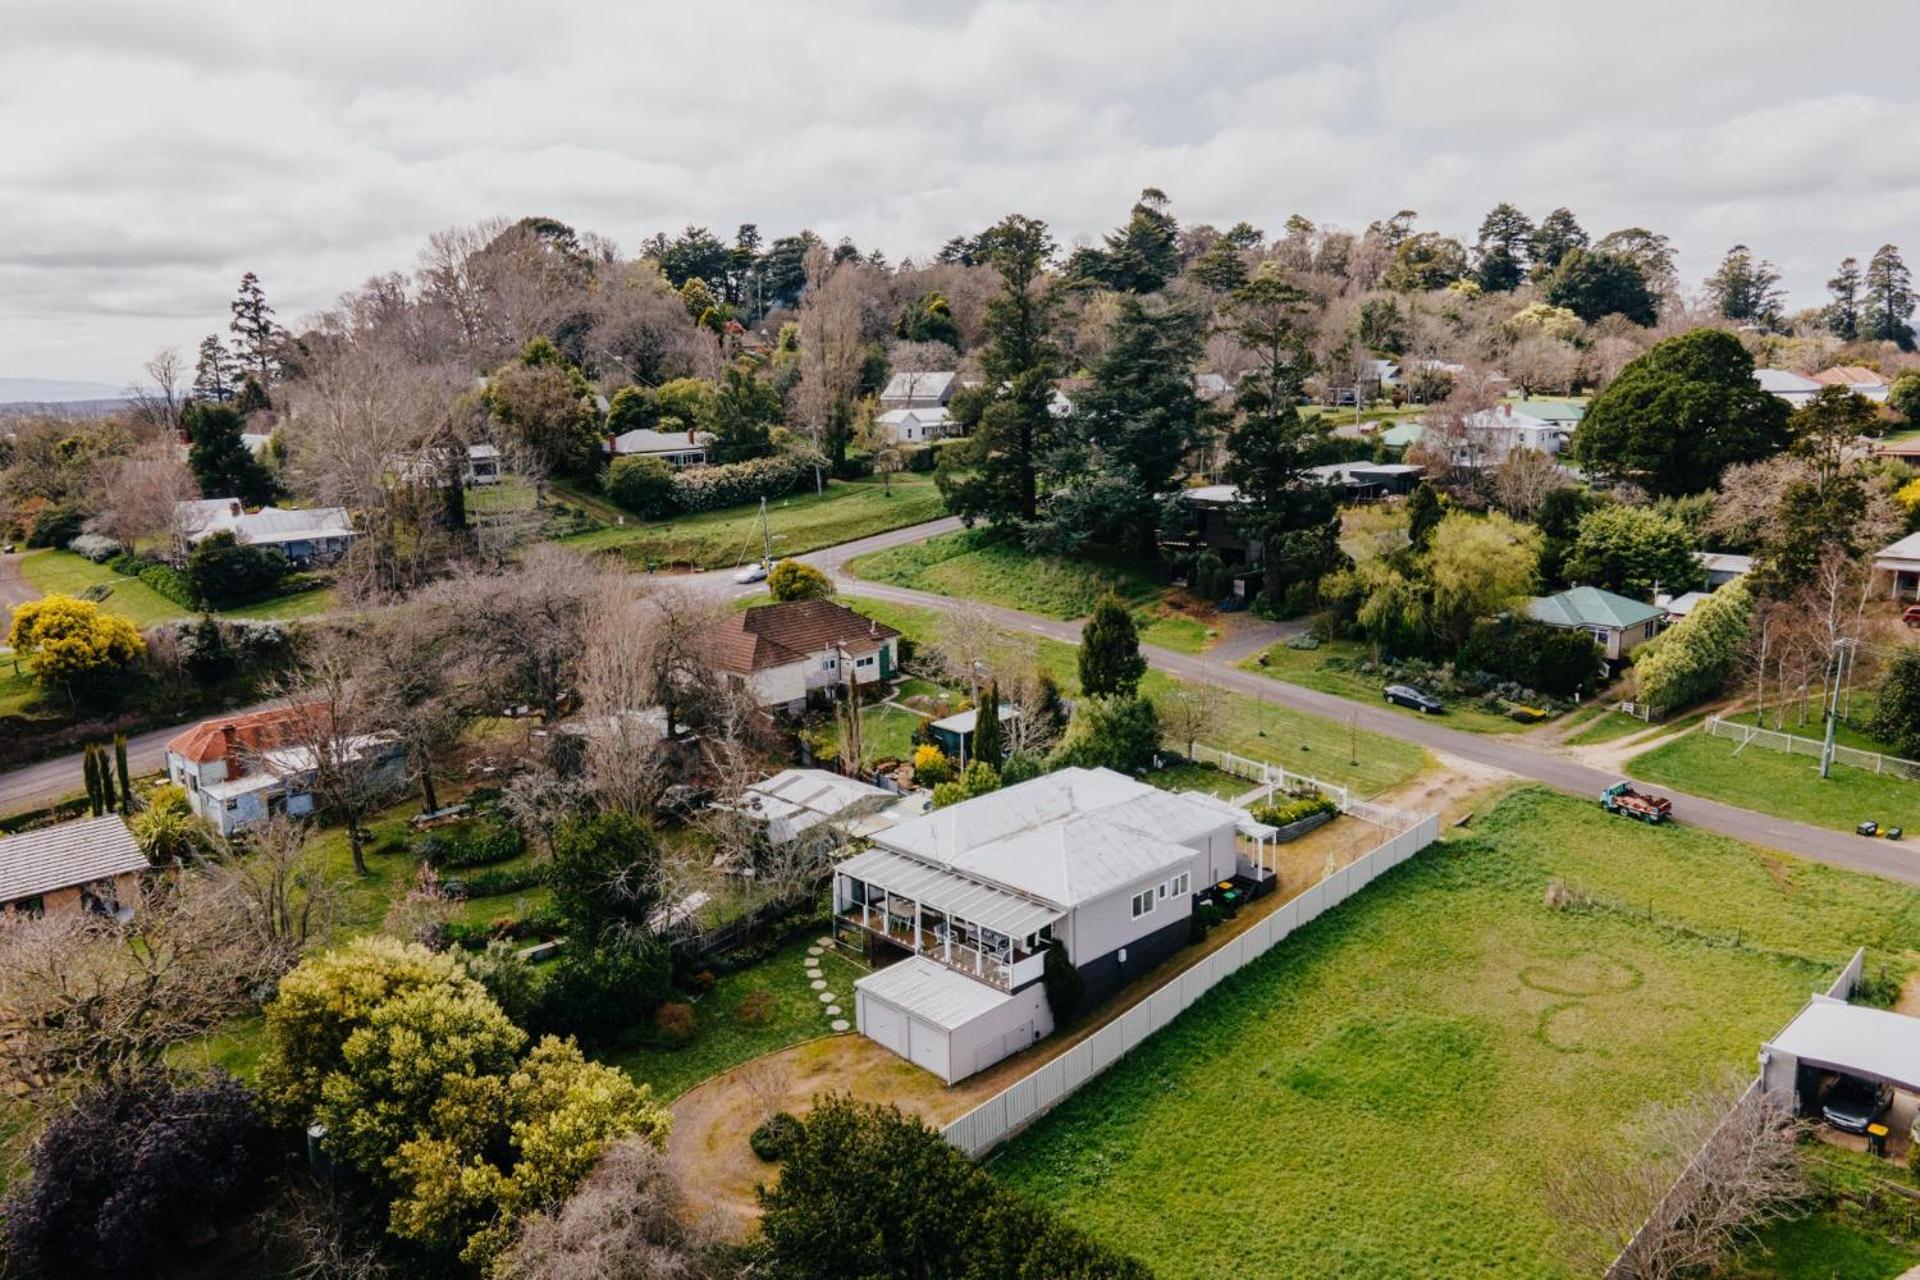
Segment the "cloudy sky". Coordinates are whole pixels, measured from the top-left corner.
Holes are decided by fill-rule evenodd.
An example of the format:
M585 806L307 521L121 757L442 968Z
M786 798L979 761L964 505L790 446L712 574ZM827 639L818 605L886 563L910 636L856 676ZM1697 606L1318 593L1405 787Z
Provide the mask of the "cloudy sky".
M1738 240L1778 263L1798 305L1814 304L1839 257L1895 241L1920 260L1920 91L1906 54L1920 43L1920 6L1908 1L1616 0L1604 5L1464 0L966 2L577 0L559 9L502 0L329 0L322 4L156 0L0 0L0 374L125 383L152 351L225 327L225 302L242 270L258 271L283 319L295 320L376 271L408 268L430 231L492 215L549 214L633 248L653 230L755 221L769 237L806 226L902 257L1015 210L1050 219L1064 242L1114 225L1143 185L1165 188L1182 220L1279 226L1290 212L1348 228L1411 207L1422 225L1469 237L1491 203L1510 198L1534 215L1568 204L1592 233L1640 224L1671 235L1692 283Z

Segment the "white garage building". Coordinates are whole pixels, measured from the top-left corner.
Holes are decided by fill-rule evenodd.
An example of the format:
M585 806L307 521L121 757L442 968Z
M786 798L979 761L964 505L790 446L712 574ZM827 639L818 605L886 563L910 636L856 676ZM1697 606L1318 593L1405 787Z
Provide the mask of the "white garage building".
M950 1084L985 1069L1050 1033L1054 1022L1040 983L1010 994L921 956L913 956L856 982L857 1030Z

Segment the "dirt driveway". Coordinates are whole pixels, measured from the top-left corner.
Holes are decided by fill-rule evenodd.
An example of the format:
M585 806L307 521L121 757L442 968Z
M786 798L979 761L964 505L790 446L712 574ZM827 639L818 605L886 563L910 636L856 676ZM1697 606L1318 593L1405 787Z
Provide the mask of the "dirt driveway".
M777 1168L754 1157L746 1139L764 1116L763 1095L778 1095L773 1107L804 1115L816 1094L844 1091L861 1100L894 1104L935 1126L946 1124L1082 1041L1331 872L1358 859L1386 839L1386 831L1353 818L1343 818L1277 849L1281 888L1218 928L1200 945L1183 949L1164 964L1121 989L1091 1017L980 1074L951 1087L855 1032L830 1036L771 1054L697 1086L670 1104L674 1119L667 1156L691 1213L708 1219L713 1228L736 1240L751 1231L758 1214L754 1187L775 1180Z

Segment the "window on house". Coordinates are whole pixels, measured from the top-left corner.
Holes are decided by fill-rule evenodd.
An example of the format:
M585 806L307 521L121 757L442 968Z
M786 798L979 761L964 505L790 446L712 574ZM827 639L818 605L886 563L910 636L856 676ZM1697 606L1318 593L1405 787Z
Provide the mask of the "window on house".
M1155 891L1151 888L1134 895L1131 901L1132 917L1137 918L1153 912L1155 904Z
M1168 896L1170 886L1170 882L1160 884L1158 888L1158 897L1163 900Z
M1190 873L1183 873L1175 879L1173 890L1174 896L1184 896L1190 892Z
M224 809L229 812L237 811L238 807L238 802L237 798L229 798L224 801Z
M874 663L874 658L870 657L857 659L856 667L871 667Z

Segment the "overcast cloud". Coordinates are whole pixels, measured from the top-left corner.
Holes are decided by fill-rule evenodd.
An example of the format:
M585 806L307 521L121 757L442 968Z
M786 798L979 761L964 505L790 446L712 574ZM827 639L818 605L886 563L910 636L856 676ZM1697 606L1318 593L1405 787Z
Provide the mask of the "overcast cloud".
M1902 54L1920 42L1920 4L1615 0L1602 6L1490 0L988 3L581 1L559 8L499 0L330 0L323 2L0 1L0 374L126 382L159 346L191 347L227 321L225 304L241 271L256 270L285 321L315 310L372 273L410 267L429 232L493 215L546 214L611 237L630 252L653 230L756 222L768 238L807 226L898 259L1017 210L1048 219L1065 242L1115 225L1143 185L1166 189L1181 220L1279 226L1291 212L1354 229L1403 207L1419 210L1420 224L1470 238L1487 207L1508 198L1536 216L1564 203L1593 234L1637 224L1671 235L1691 285L1737 240L1780 265L1797 306L1816 305L1838 259L1893 241L1920 256L1920 90Z

